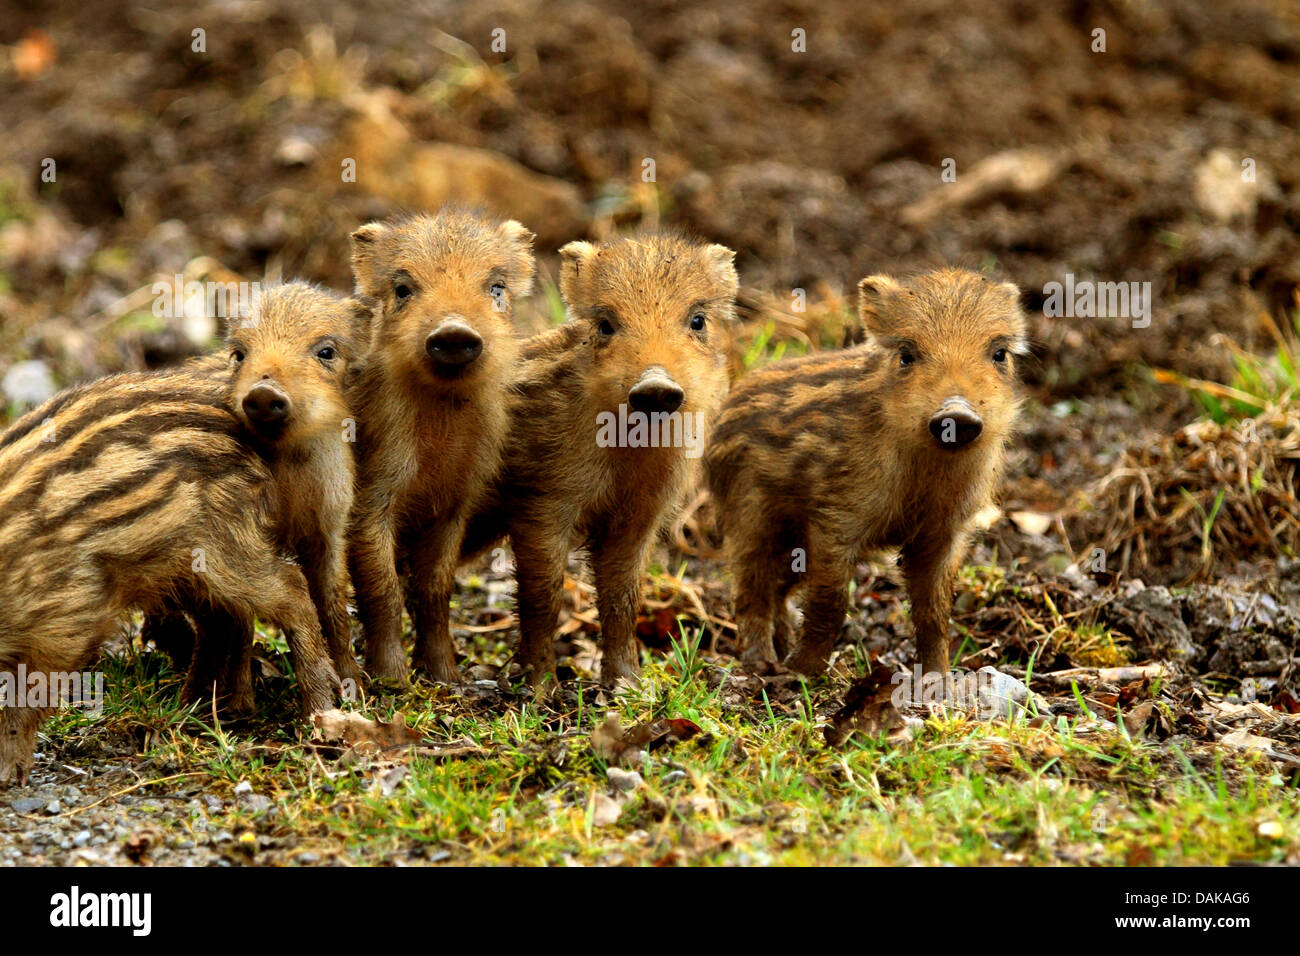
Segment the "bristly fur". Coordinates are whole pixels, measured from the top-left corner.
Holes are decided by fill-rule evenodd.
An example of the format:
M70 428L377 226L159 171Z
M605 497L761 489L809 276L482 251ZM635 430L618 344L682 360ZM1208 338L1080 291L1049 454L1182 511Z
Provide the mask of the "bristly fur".
M700 413L706 430L727 391L725 346L734 314L738 282L731 250L670 235L650 235L599 246L577 241L562 248L561 290L570 316L566 324L528 340L514 378L511 426L503 471L490 498L474 517L466 543L466 553L478 552L506 533L512 538L517 568L521 642L517 659L535 682L554 674L554 641L567 554L574 544L590 550L595 575L604 654L601 677L609 684L638 672L635 631L640 575L655 535L672 516L696 478L698 462L679 447L600 447L597 441L599 415L616 412L647 369L657 369L683 389L682 415ZM702 330L689 327L696 313L705 317Z
M729 396L705 458L710 487L730 558L740 642L748 662L775 661L790 651L790 666L813 673L822 671L844 618L847 587L856 562L876 549L900 548L911 592L919 653L926 670L947 670L947 624L956 569L969 539L972 519L993 497L1019 409L1013 356L1024 351L1024 321L1016 288L963 270L942 270L903 281L873 275L860 283L859 315L872 341L849 349L778 362L747 376ZM956 451L938 447L928 428L931 417L946 398L963 395L982 419L983 433L969 446ZM791 651L785 609L786 596L800 586L806 593L803 643Z
M353 394L357 414L359 467L355 510L349 540L349 559L365 634L367 668L371 676L403 682L408 674L401 642L402 583L398 568L409 569L406 600L416 628L415 667L440 681L460 680L449 625L449 606L466 521L498 470L509 418L507 390L520 345L513 321L513 301L531 290L534 272L532 233L515 221L494 222L452 207L438 213L364 225L352 235L352 262L358 290L378 302L370 356ZM482 353L461 373L450 377L434 368L426 351L427 338L446 321L470 328L482 339Z
M13 673L20 663L31 673L69 672L84 666L132 607L154 613L177 607L223 607L278 623L288 633L305 708L331 707L337 685L302 571L283 560L276 542L277 506L274 483L266 464L244 441L244 428L228 406L229 381L182 369L163 373L118 375L65 391L15 423L0 438L0 672ZM0 710L0 783L30 770L35 731L48 709L19 707Z
M369 345L372 303L339 295L305 282L296 281L263 289L252 312L229 324L226 352L191 364L228 383L230 406L245 427L246 440L269 463L275 484L277 503L276 535L280 548L297 559L306 576L337 673L343 679L360 682L362 674L352 653L347 612L346 531L352 503L354 478L352 414L346 392L360 375ZM189 658L184 700L194 702L215 690L224 708L231 715L250 714L254 706L251 677L253 619L239 619L224 609L215 619L186 608L197 616L198 635L179 612L146 618L144 634L173 654L174 663ZM243 406L251 391L270 387L287 405L287 418L272 432L260 431ZM199 651L189 656L184 651L197 640Z

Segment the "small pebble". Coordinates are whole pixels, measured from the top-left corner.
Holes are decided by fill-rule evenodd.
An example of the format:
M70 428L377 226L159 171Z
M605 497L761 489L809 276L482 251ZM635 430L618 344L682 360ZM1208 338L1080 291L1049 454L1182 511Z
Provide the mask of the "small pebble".
M629 793L645 785L643 779L638 772L625 770L615 767L610 767L607 771L607 776L611 784L618 789Z

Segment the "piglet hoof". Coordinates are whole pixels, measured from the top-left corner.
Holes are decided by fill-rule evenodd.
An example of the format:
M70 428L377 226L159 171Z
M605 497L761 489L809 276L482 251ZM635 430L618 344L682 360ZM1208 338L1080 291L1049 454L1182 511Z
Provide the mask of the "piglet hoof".
M823 675L826 671L829 659L829 651L800 645L788 656L784 662L785 667L806 677L815 677Z
M517 668L518 674L524 679L528 686L539 693L559 686L556 675L557 667L553 653L532 658L520 656L515 657L513 670Z
M414 662L414 668L417 674L434 683L449 684L463 684L463 678L456 664L454 656L447 654L438 655L432 653L418 657Z
M399 649L395 651L381 650L373 655L367 654L366 673L371 681L404 688L409 682L409 673L404 655Z
M757 674L769 674L777 664L778 658L772 649L755 645L744 648L740 655L740 662L743 669L749 672Z
M227 719L234 720L242 720L252 717L256 711L256 706L254 696L251 691L244 693L237 693L227 698L221 705L221 710Z
M322 661L308 668L303 668L298 675L298 680L303 714L309 718L311 714L336 708L344 690L331 664L327 661Z
M30 778L30 766L20 762L0 760L0 791L12 786L20 788L28 785Z
M602 662L600 676L602 684L616 691L638 689L641 683L639 669L636 665L626 661L620 661L606 657Z
M346 693L349 689L357 690L364 686L366 679L365 673L355 658L350 653L335 662L335 667Z

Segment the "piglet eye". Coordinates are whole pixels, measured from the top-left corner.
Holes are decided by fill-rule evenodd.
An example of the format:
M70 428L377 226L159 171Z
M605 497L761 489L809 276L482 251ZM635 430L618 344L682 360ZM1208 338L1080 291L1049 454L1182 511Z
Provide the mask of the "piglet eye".
M605 336L612 336L615 332L614 326L612 324L607 318L600 321L599 329L600 333Z
M915 356L910 350L902 349L899 353L899 363L901 367L907 367L912 366L915 362Z
M245 354L243 350L239 349L234 349L231 353L231 358L235 364L241 364L245 359Z
M406 283L398 283L394 289L394 294L397 300L404 300L408 298L412 295L412 290Z
M490 286L489 293L495 299L499 299L504 296L506 290L504 284L500 282L495 282Z
M332 361L336 356L336 350L330 346L325 346L318 350L316 354L317 358L326 362Z
M1003 364L1007 361L1008 355L1007 349L1003 348L999 348L992 354L992 360L996 363Z
M692 316L690 323L691 330L696 331L700 331L705 328L706 320L706 316L702 313L697 313Z

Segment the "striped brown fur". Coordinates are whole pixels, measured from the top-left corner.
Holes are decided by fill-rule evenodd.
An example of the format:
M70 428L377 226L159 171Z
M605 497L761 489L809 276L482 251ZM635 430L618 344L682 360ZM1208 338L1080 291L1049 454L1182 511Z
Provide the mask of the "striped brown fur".
M515 221L491 222L461 210L444 209L440 213L365 225L352 234L353 268L358 290L379 302L370 358L354 392L359 434L359 474L348 556L365 634L365 660L370 676L404 682L408 671L401 643L402 581L398 569L408 569L406 600L415 629L414 667L438 681L460 680L450 631L449 608L465 523L497 472L508 423L507 384L519 349L511 303L530 291L535 268L531 250L532 234Z
M17 421L0 438L0 671L13 673L21 663L30 672L72 671L85 665L133 607L153 613L177 606L229 608L249 618L256 614L283 626L293 649L304 705L312 710L331 706L336 683L302 571L282 559L276 544L277 502L270 470L243 439L243 426L225 405L226 382L187 369L164 373L119 375L69 390ZM49 711L22 707L0 710L0 783L30 770L36 728Z
M969 540L972 518L992 499L1018 409L1013 356L1024 351L1025 326L1016 287L961 270L943 270L903 281L875 275L859 283L859 314L873 341L846 350L777 362L747 376L731 394L716 426L705 464L732 571L736 615L743 658L751 664L782 659L800 672L823 672L847 611L847 590L856 562L880 549L899 549L908 582L921 666L928 671L948 671L948 619L956 573ZM805 592L802 642L792 648L785 599L796 588ZM971 422L966 407L950 398L964 399L981 424L976 437L958 446L954 422ZM796 549L802 549L807 568L800 567Z
M569 322L528 340L515 380L510 438L503 471L490 501L473 520L465 552L480 551L508 533L515 553L521 638L517 659L535 683L555 674L554 642L568 552L575 544L591 551L603 645L602 678L609 683L637 675L639 668L635 634L642 571L655 535L680 505L699 468L682 447L601 447L597 441L599 415L629 403L634 390L652 382L684 392L680 413L702 412L706 428L726 393L725 349L738 283L731 250L668 236L649 236L601 246L576 241L562 249L561 289L568 308ZM697 315L702 328L690 328Z
M227 382L230 406L243 424L247 441L269 463L277 491L277 544L297 558L306 576L337 673L342 679L360 682L362 674L352 653L347 611L346 536L354 485L353 439L356 431L346 393L360 374L369 342L372 303L345 298L300 281L264 289L251 312L230 322L225 353L190 365ZM225 609L199 622L199 650L190 663L184 698L192 702L214 689L229 713L246 714L253 710L251 671L254 621L235 619ZM175 613L167 618L153 617L146 621L149 633L184 643L189 624ZM268 414L267 399L275 403L275 414Z

